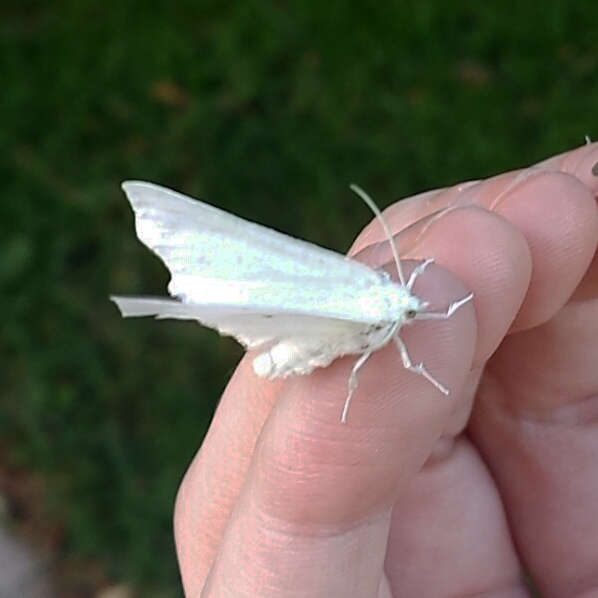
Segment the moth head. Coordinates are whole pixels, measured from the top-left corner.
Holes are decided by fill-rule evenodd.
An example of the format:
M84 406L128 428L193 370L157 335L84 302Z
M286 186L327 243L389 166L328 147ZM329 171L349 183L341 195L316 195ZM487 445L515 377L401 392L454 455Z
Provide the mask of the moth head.
M429 304L430 303L420 300L416 295L412 295L407 298L403 307L403 316L406 322L407 323L417 319L423 312L425 312Z

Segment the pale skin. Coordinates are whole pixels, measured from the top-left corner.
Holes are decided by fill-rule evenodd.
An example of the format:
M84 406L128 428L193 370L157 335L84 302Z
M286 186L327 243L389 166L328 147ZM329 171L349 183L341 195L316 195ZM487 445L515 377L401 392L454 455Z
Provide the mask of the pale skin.
M414 361L421 361L452 392L446 397L425 379L405 370L393 343L374 354L362 368L346 426L339 423L354 357L345 357L311 375L270 382L254 376L250 354L242 361L224 393L208 435L185 476L175 506L175 529L179 562L187 598L381 598L464 597L521 598L532 595L524 580L526 571L545 598L598 598L598 259L595 255L598 238L598 144L589 144L528 169L417 196L390 206L384 214L406 260L433 257L435 261L418 280L413 292L437 306L444 306L472 290L475 298L443 322L419 322L401 331ZM356 240L352 253L376 268L393 260L379 222L373 221Z

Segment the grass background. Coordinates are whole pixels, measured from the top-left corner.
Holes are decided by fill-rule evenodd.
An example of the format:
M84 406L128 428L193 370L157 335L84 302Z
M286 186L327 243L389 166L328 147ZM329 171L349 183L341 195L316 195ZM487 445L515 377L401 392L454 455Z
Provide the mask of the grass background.
M0 4L0 301L0 454L9 472L33 476L43 521L53 521L53 562L64 569L62 596L80 596L107 579L129 583L146 596L181 597L170 527L176 487L205 433L219 395L241 353L235 343L187 322L122 321L107 296L112 293L164 294L168 276L161 264L134 239L132 214L118 186L124 179L141 178L167 185L283 231L343 251L372 216L347 187L356 181L383 206L413 193L522 166L583 143L584 135L598 135L598 50L596 44L598 5L594 0L547 0L540 5L506 0L481 4L472 0L369 3L304 0L185 0L174 2L71 0L14 0Z

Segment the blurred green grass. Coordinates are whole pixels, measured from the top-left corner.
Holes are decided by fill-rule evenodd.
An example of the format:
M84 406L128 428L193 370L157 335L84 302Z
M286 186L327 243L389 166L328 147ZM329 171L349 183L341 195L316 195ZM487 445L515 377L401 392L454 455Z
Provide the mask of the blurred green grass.
M134 238L132 215L118 185L125 179L138 178L161 183L278 229L344 251L371 215L347 189L350 182L361 184L383 206L416 192L521 166L577 145L598 129L598 51L594 40L598 5L590 1L547 0L541 6L511 1L484 4L466 0L371 3L261 0L154 3L127 0L111 4L91 0L15 1L0 4L0 168L2 196L0 206L1 353L0 433L12 463L46 476L48 510L65 524L62 558L88 556L103 563L111 577L144 588L144 596L181 596L171 532L173 500L182 474L202 440L217 400L241 351L233 342L186 322L122 321L107 296L112 293L164 294L168 276L163 267Z

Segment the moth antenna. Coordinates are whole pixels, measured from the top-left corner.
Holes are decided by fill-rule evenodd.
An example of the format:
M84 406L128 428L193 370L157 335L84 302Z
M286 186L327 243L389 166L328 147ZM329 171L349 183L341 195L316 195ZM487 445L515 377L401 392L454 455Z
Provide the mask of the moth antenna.
M402 286L407 285L402 266L402 262L392 234L380 210L368 194L356 184L351 184L350 189L360 197L368 206L380 222L391 246L391 249L395 260L400 281Z

